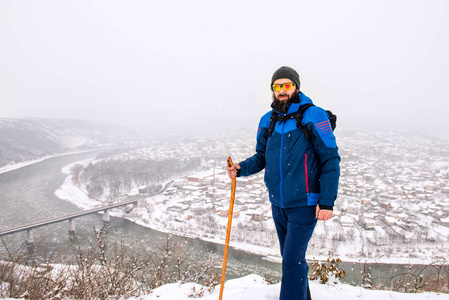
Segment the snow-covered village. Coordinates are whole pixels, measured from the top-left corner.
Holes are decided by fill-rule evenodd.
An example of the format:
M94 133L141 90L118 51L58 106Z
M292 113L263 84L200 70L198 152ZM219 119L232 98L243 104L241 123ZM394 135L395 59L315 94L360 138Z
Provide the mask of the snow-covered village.
M427 264L444 260L447 255L446 243L449 237L449 189L447 185L449 174L449 144L444 141L437 141L417 136L405 136L395 133L378 133L344 130L338 136L343 165L338 197L333 218L327 222L319 222L309 247L308 258L322 259L327 257L329 251L344 261L359 261ZM243 159L254 154L255 136L250 130L240 134L235 143L222 137L212 138L173 144L164 143L83 163L88 171L99 162L113 166L119 162L129 169L143 160L169 161L173 159L191 163L195 161L199 164L190 172L185 171L182 176L171 175L162 181L145 185L140 184L134 174L128 173L127 183L116 183L113 193L108 183L113 180L96 179L105 183L103 187L96 186L91 182L68 177L65 184L56 194L66 200L77 199L74 203L85 208L91 208L100 203L85 195L97 190L104 191L92 198L107 202L117 196L142 197L137 208L127 213L121 208L115 213L142 225L166 232L222 243L225 234L229 205L230 181L225 172L226 152L236 159ZM238 178L234 212L231 247L275 258L280 255L262 172L254 176ZM65 173L72 174L73 165L67 167ZM423 158L422 153L433 153ZM82 170L78 177L83 178Z

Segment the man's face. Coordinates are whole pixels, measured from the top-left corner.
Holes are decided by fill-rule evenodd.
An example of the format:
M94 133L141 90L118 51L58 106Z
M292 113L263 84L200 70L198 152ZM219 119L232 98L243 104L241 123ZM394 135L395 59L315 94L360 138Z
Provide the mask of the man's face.
M277 100L282 101L286 101L292 98L293 94L298 93L298 90L296 84L292 89L286 91L281 87L280 91L274 91L274 95ZM280 78L282 79L278 79L272 84L278 84L282 85L286 83L292 83L292 80L291 80L287 78Z

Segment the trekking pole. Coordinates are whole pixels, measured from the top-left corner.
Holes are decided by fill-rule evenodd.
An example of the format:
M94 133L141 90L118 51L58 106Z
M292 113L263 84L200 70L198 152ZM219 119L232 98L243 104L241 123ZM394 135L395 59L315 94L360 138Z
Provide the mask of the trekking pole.
M224 254L222 271L221 282L219 298L219 300L222 300L224 285L225 280L226 268L228 252L230 236L232 220L235 195L236 187L236 177L232 178L231 192L230 205L228 215L228 221L226 237ZM231 157L228 157L227 162L227 164L230 168L233 164Z

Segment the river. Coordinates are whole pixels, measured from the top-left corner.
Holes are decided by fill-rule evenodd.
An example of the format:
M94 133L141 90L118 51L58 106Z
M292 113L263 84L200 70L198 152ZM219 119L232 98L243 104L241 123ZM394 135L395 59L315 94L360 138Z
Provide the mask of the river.
M93 158L103 152L98 150L79 154L73 154L50 158L40 162L0 174L0 202L1 206L0 215L0 231L57 217L61 217L76 212L80 212L80 208L55 196L54 192L61 186L67 175L61 172L62 168L71 163ZM227 278L233 278L251 274L257 274L263 276L271 281L278 281L281 276L281 265L265 260L261 256L231 249L228 257ZM166 234L141 226L124 219L112 217L108 236L111 241L123 241L127 244L151 243L166 239ZM68 251L71 245L67 228L69 222L62 222L33 230L36 241L45 238L46 252L61 252ZM103 226L102 216L98 214L92 214L87 216L75 219L77 236L80 240L87 239L94 236L94 228L99 229ZM393 274L408 273L408 265L370 264L366 266L371 268L372 279L382 278L387 283ZM223 256L224 246L195 239L176 237L178 241L188 240L190 250L209 252ZM21 232L3 237L3 241L11 253L24 246L27 232ZM359 263L343 263L342 265L348 274L347 282L356 282L360 281L360 273L364 266ZM0 260L7 255L5 247L0 247Z

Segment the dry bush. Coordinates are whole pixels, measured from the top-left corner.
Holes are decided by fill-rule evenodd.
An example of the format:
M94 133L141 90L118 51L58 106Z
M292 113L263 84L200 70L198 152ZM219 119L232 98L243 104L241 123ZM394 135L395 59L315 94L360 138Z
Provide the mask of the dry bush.
M342 261L338 258L333 258L333 252L329 251L329 255L326 262L316 262L311 265L311 273L308 277L312 280L317 280L319 279L322 284L326 283L332 278L338 280L342 279L346 277L346 273L343 269L339 268L339 263Z
M130 247L120 243L112 244L108 242L107 231L103 229L95 232L95 241L86 247L82 247L78 239L74 237L75 243L72 258L62 262L62 258L50 260L45 257L41 257L41 263L32 259L33 254L21 250L14 253L8 252L8 259L0 263L0 296L29 299L118 299L147 294L153 289L164 284L176 282L194 282L214 287L218 281L214 268L219 262L218 256L202 253L193 253L185 242L175 242L172 236L168 235L166 239L158 243L156 250L151 251L144 247L131 251Z
M409 270L407 274L400 274L396 275L391 278L391 290L403 292L417 293L425 291L443 293L449 293L449 265L445 262L435 262L423 267L418 268L411 265L409 265Z
M365 260L360 276L356 279L360 279L359 283L362 287L367 288L381 290L389 290L410 293L419 293L425 291L443 293L449 293L449 266L446 261L434 262L425 266L416 266L409 264L406 272L401 273L397 273L389 277L385 276L379 276L379 278L372 278L372 269Z
M43 264L32 258L32 253L34 248L22 247L11 253L2 239L1 238L2 243L6 250L8 257L5 261L0 261L0 293L1 297L27 298L32 299L39 299L43 295L44 295L55 286L55 282L52 280L48 280L47 275L52 272L53 268L50 264ZM35 292L39 289L39 293Z
M449 266L447 263L441 264L432 264L431 267L435 270L431 273L434 275L422 280L426 283L423 285L422 290L426 291L430 291L444 293L449 293ZM425 276L419 276L420 279Z

